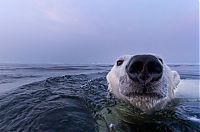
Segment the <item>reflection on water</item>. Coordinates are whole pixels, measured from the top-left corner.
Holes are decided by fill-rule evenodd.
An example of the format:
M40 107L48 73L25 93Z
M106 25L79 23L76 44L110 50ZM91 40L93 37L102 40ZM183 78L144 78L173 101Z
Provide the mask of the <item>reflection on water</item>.
M127 104L123 103L119 103L113 107L108 107L99 112L101 112L102 118L105 120L99 120L99 124L103 124L103 121L107 121L107 122L100 126L100 130L105 132L107 128L105 126L109 124L112 124L112 130L121 132L144 131L157 131L161 132L166 131L166 132L171 131L199 131L200 129L200 100L198 99L179 99L177 98L170 102L165 109L158 111L155 112L149 115L143 113L139 110L127 105Z

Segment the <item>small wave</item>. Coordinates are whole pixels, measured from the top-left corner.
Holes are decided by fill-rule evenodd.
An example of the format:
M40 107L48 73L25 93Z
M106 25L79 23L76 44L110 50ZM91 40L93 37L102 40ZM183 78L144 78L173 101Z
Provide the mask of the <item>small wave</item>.
M18 80L22 80L25 81L22 79L30 79L43 77L40 75L29 75L15 74L3 74L1 75L0 76L0 84L12 83L17 81Z
M92 114L105 104L106 91L106 83L104 78L94 79L94 76L99 77L100 73L95 74L85 75L84 74L78 75L69 75L61 77L57 77L49 78L43 81L37 82L22 86L15 90L9 92L0 96L0 131L64 131L95 131L97 130L95 119ZM96 110L93 109L96 108Z
M109 68L107 69L111 68L107 66L93 66L95 67L87 66L54 66L52 67L27 67L11 68L0 68L0 70L5 71L13 71L22 70L26 70L41 71L73 71L82 70L80 71L89 70L107 70L104 68Z
M1 80L12 79L16 79L29 78L37 78L42 76L38 75L29 75L15 74L2 74L4 75L0 75L0 82Z
M200 79L200 75L196 74L193 74L189 73L191 74L187 73L189 74L183 73L180 74L181 79L192 79L199 80Z
M194 117L196 116L192 116L187 118L189 119L189 120L200 123L200 118Z

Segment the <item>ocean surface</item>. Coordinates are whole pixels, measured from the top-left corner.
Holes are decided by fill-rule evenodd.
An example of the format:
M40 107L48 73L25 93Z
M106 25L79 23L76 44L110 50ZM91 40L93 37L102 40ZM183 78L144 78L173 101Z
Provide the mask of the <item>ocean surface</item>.
M116 99L108 93L107 88L106 75L112 66L110 65L38 65L0 64L0 132L82 132L89 132L100 131L104 132L109 131L129 132L134 131L138 132L145 131L153 131L166 132L170 131L175 132L196 132L200 131L200 110L199 69L199 65L170 65L171 69L177 70L181 77L181 82L176 92L176 98L169 103L165 109L156 112L150 115L146 115L139 110L123 102Z

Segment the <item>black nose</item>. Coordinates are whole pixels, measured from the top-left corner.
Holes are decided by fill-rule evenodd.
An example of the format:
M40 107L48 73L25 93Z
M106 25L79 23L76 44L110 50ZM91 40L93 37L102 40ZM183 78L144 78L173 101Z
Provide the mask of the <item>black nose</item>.
M147 84L151 82L158 81L162 76L163 71L162 60L152 55L135 55L137 56L133 56L129 62L126 67L126 71L129 76L133 81L141 83Z

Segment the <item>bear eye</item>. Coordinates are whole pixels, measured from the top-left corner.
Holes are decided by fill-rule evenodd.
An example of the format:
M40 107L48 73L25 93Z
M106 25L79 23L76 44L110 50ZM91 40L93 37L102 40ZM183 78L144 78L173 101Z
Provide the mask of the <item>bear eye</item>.
M116 64L118 65L116 66L119 66L123 64L124 60L118 60Z

